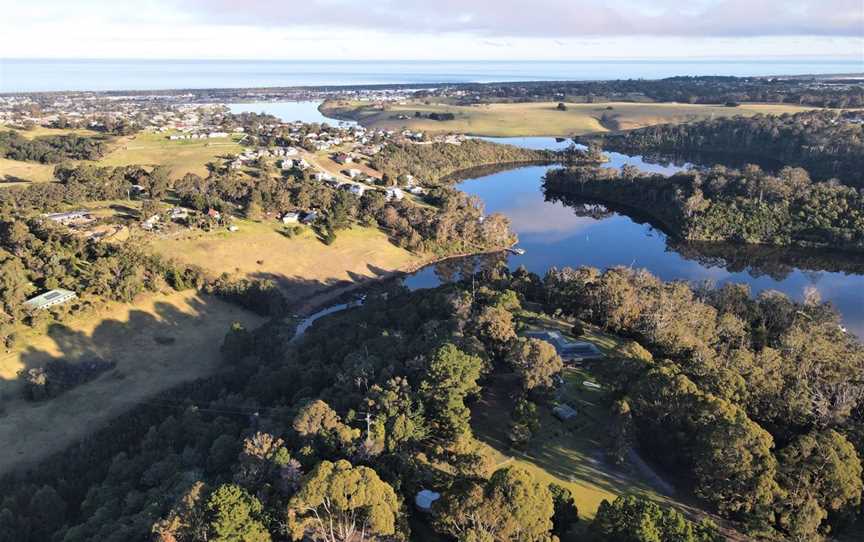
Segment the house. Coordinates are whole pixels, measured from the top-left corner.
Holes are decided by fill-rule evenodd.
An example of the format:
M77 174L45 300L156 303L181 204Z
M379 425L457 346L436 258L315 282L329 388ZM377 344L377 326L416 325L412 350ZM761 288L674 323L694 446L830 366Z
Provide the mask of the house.
M232 224L228 226L227 229L230 232L235 232L239 231L239 227L233 224Z
M31 310L42 310L65 303L77 298L77 294L69 290L61 289L54 289L39 295L28 300L23 303L24 307Z
M385 189L386 197L388 201L393 200L400 201L405 197L403 192L400 188L394 187L390 187Z
M348 189L351 193L357 195L358 197L362 197L367 188L361 185L359 185L353 184L355 185L350 185Z
M220 220L221 218L221 213L218 211L214 209L211 208L207 210L207 216L216 220Z
M317 213L313 211L311 211L304 214L300 221L303 224L310 224L314 222L317 218Z
M550 343L554 347L561 358L566 361L579 361L587 359L596 359L604 357L603 353L598 350L596 346L591 343L582 341L569 341L562 336L559 332L555 331L541 330L543 331L530 331L524 334L528 337L540 339Z
M427 191L423 188L418 186L414 186L407 189L408 192L414 195L424 195Z
M282 215L281 220L283 224L299 223L300 218L299 213L293 212L287 212Z
M355 169L348 169L343 172L350 178L353 179L358 177L363 173L361 170Z
M353 162L353 158L349 155L345 153L337 153L333 158L336 163L343 164L347 164Z
M416 494L415 499L415 504L418 510L425 512L430 512L433 504L441 497L441 494L427 489L423 489Z
M567 421L577 416L577 412L574 408L569 405L563 403L558 405L553 408L553 415L562 421Z
M46 219L66 226L81 225L95 221L95 218L87 211L82 210L80 211L76 211L57 213L52 213L43 215Z
M183 220L187 219L189 215L189 211L187 209L180 207L176 207L171 209L170 216L172 220Z
M141 227L146 230L152 230L160 220L160 214L155 214L143 221Z

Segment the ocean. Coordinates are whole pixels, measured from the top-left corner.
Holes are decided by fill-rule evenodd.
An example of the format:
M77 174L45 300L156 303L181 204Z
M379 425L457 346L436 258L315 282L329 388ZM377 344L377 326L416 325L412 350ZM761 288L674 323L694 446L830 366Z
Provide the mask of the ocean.
M730 75L735 76L864 73L864 59L704 60L604 60L578 61L350 61L150 60L0 59L0 92L141 90L383 84L429 84L449 82L495 82L541 80L591 80L641 78L655 79L679 75Z

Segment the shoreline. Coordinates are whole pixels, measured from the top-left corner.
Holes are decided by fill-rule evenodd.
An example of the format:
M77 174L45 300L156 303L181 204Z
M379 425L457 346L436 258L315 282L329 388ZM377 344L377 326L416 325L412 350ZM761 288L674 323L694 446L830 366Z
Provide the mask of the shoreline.
M341 297L355 292L376 283L405 277L418 272L427 267L450 260L499 253L507 250L517 244L518 240L508 246L474 252L460 253L412 262L404 267L395 269L379 276L370 277L341 286L336 286L319 291L299 300L293 304L293 315L300 318L305 318L330 306Z

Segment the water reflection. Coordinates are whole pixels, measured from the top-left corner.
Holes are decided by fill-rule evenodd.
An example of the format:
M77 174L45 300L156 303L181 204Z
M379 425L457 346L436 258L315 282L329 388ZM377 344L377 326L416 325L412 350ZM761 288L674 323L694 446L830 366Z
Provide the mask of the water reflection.
M711 281L716 283L739 282L748 284L755 295L766 290L778 290L800 300L806 288L811 286L818 289L823 299L838 308L848 329L864 338L864 256L826 251L744 245L684 243L668 237L644 218L582 201L562 201L552 197L547 199L542 190L542 178L548 168L544 166L532 166L513 170L501 171L464 181L458 185L459 189L483 199L487 212L501 212L510 218L526 254L505 256L511 269L523 264L530 271L543 275L549 267L577 266L582 265L604 268L621 265L645 268L664 280ZM468 275L452 272L459 264L449 262L443 267L425 269L405 281L410 288L435 286L440 281ZM610 166L635 165L640 168L667 174L692 166L692 162L651 164L641 157L612 153ZM557 142L552 138L504 138L497 141L541 148L560 148L570 141ZM475 273L480 263L475 260L472 265Z
M344 126L357 124L353 121L341 121L324 116L318 109L321 101L294 101L292 102L266 102L234 103L226 104L232 113L236 114L247 113L263 113L273 115L285 122L301 121L307 123L326 123L332 126Z

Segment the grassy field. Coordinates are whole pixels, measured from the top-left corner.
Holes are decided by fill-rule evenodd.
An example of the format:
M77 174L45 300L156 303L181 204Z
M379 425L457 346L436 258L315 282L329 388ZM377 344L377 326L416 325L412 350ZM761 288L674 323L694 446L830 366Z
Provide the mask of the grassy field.
M516 380L508 382L499 377L487 388L483 398L472 410L472 425L476 438L484 444L485 453L497 466L516 465L530 471L536 479L546 483L555 483L569 489L572 493L582 518L592 518L602 500L613 500L622 493L639 493L654 499L662 500L661 496L635 473L626 468L616 469L605 461L603 442L609 418L604 392L585 388L582 384L582 380L593 380L589 373L577 368L567 368L564 372L570 403L579 413L574 427L570 429L552 415L549 408L540 407L540 429L525 449L517 450L511 448L507 440L507 424L502 421L502 412L508 412L512 407L513 396L518 393Z
M432 133L446 133L451 132L489 136L567 136L626 129L671 122L677 123L722 116L793 113L814 108L781 104L742 104L736 107L674 103L642 103L620 102L596 103L567 103L567 111L556 110L557 102L505 103L462 106L416 102L389 105L383 110L372 107L365 101L326 102L322 109L326 113L336 111L349 115L368 127L397 130L404 128ZM417 111L426 116L430 113L452 113L456 118L451 121L439 121L413 117ZM408 119L396 119L400 115L406 115Z
M207 175L206 163L218 160L223 155L240 153L242 149L238 141L241 136L208 140L169 140L164 133L143 132L133 136L119 139L115 144L115 149L98 162L101 165L115 166L136 165L152 166L163 165L171 168L173 178L179 178L188 173L194 173L203 176Z
M77 134L81 136L94 137L105 135L88 129L60 129L37 126L29 130L24 130L10 126L0 125L0 131L5 130L13 130L25 138L32 139L37 137L58 135Z
M143 296L133 304L110 304L104 309L80 316L67 323L50 325L47 330L32 330L24 335L14 351L0 355L0 390L2 413L0 420L0 474L25 464L34 463L68 446L132 406L165 389L210 373L218 366L221 341L232 322L239 321L250 327L260 325L262 318L217 299L191 291ZM60 358L75 362L98 358L115 361L118 366L96 379L49 400L36 403L25 401L21 396L17 373L19 369L41 365L49 360Z
M179 261L200 266L214 274L235 273L241 276L273 279L292 299L305 298L328 287L340 286L368 278L383 275L420 261L420 257L391 244L385 234L375 229L358 227L338 233L337 240L330 246L324 245L308 227L303 233L293 238L286 237L282 232L282 225L275 221L259 222L237 220L239 231L233 233L223 230L208 233L194 234L188 238L154 240L153 247L156 252Z
M27 162L0 158L0 187L4 187L25 184L31 182L39 183L42 182L50 182L54 180L53 173L55 166L54 164L42 164L34 162Z

